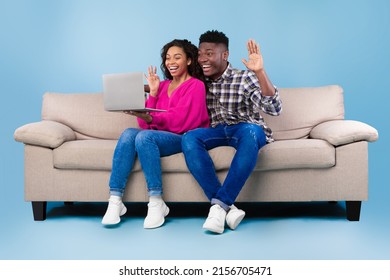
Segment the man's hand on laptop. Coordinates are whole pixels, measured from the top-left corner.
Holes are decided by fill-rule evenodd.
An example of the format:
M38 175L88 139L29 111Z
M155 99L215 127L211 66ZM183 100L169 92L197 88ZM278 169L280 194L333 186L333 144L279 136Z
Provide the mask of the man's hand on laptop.
M140 112L134 111L122 111L127 114L132 115L139 118L144 120L145 122L150 123L152 122L152 116L147 113Z

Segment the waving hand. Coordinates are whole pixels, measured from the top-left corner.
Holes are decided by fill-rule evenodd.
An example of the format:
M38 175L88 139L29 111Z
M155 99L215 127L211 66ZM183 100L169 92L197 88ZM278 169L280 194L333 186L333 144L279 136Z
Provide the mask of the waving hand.
M259 45L255 41L251 39L252 40L249 40L247 44L248 54L248 61L244 59L242 59L242 61L247 68L255 72L262 70L264 68L263 59L262 55L261 54Z
M157 95L158 90L160 82L160 80L157 74L156 73L156 67L150 66L149 65L148 72L148 76L145 75L145 77L148 82L150 89L150 95L155 96Z

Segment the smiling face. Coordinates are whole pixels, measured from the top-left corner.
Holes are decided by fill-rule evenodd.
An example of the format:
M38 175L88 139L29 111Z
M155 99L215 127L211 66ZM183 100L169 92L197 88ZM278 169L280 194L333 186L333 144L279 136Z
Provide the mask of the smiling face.
M165 57L165 65L168 70L172 76L173 77L179 77L188 73L188 65L192 64L191 63L191 60L187 58L186 54L182 48L175 46L173 46L169 48Z
M229 53L227 49L223 44L217 43L212 43L204 42L199 45L198 57L198 61L202 68L205 76L210 78L214 80L218 78L222 75L226 68L228 64L227 60Z

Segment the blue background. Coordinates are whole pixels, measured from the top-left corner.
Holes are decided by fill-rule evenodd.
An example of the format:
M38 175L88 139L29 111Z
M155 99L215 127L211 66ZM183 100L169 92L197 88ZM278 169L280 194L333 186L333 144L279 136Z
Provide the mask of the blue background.
M389 183L387 171L388 167L389 99L390 2L385 0L267 1L263 0L219 1L202 0L192 1L157 0L141 1L35 0L0 0L0 90L1 94L0 175L0 259L276 259L390 259ZM149 65L160 65L160 48L173 38L187 38L197 45L200 34L211 29L217 29L226 33L230 40L230 62L236 67L243 67L241 60L247 56L245 42L252 37L260 43L269 77L279 87L301 87L340 84L345 90L346 118L366 122L379 130L380 140L369 145L369 201L362 203L361 222L348 222L344 216L343 203L330 210L328 205L265 205L259 207L260 217L248 217L236 231L227 231L221 236L207 234L202 231L203 216L171 217L164 227L150 231L142 229L144 204L137 207L130 206L129 210L142 213L127 217L119 227L112 229L102 228L100 221L106 205L76 204L73 210L56 203L49 203L48 219L44 222L33 222L31 204L23 201L23 145L13 140L14 129L24 124L40 120L42 96L45 91L70 92L98 92L102 90L101 75L109 72L145 71Z

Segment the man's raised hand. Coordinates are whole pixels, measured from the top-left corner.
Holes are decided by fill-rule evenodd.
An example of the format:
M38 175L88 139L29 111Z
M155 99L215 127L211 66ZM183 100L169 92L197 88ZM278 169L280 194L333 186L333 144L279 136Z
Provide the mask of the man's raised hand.
M244 59L242 59L242 61L247 68L255 72L262 70L264 68L263 59L262 55L261 54L259 45L254 40L250 39L247 43L248 55L248 61Z

